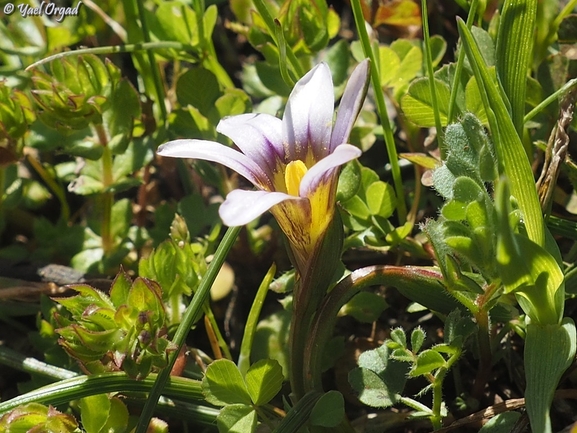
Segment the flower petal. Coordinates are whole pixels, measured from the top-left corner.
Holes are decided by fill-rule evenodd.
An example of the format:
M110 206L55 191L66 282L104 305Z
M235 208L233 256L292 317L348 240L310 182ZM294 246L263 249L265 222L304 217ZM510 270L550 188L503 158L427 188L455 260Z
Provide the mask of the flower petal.
M282 122L283 143L285 147L285 163L297 160L305 161L310 147L316 160L320 160L329 153L330 140L332 127L332 121L334 110L334 94L332 78L329 68L325 63L321 63L311 70L297 82L288 100Z
M182 139L168 142L158 147L157 154L164 156L186 158L200 159L219 163L235 171L258 187L270 190L273 188L272 181L268 176L258 165L245 155L222 144L215 142L203 140L189 139Z
M276 117L266 114L261 113L259 114L243 114L235 116L227 117L221 120L216 128L218 132L224 134L232 140L246 156L262 168L272 172L276 167L277 160L284 161L284 150L282 144L282 121Z
M257 191L233 190L227 195L226 199L221 205L219 209L219 214L225 225L230 226L239 226L247 224L268 210L275 205L287 200L301 200L285 193L275 192Z
M303 178L300 185L299 192L300 197L307 197L311 195L325 178L327 174L331 174L333 169L342 165L352 160L357 158L362 154L361 150L354 146L349 144L341 144L335 148L332 154L329 155L318 162L312 167L308 171Z
M331 138L329 152L332 152L335 147L348 141L349 136L354 123L361 109L368 87L368 82L370 67L369 61L367 58L357 66L353 72L348 82L341 100Z

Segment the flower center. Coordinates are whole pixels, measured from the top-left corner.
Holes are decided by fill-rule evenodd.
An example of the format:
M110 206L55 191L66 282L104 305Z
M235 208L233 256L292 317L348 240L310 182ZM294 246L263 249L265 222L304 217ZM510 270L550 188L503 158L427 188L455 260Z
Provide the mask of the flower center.
M299 196L299 187L302 179L308 170L304 162L299 160L289 162L285 169L285 183L288 195Z

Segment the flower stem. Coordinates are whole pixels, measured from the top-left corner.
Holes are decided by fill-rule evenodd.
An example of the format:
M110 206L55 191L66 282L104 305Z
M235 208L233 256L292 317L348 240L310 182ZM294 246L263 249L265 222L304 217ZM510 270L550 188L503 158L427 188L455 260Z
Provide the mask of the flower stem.
M161 393L170 377L170 373L178 356L184 344L187 335L191 327L198 319L203 310L203 306L208 298L211 287L227 255L235 241L242 227L230 227L225 234L215 253L206 273L185 312L181 322L174 336L173 341L178 348L169 357L168 364L158 375L145 404L136 429L136 433L146 433L151 418Z
M406 222L407 212L406 204L404 198L403 185L396 147L383 93L380 83L379 70L379 66L376 61L365 25L365 21L362 12L360 0L351 0L351 4L353 11L356 27L365 56L371 59L371 80L373 87L379 115L383 129L387 153L391 169L397 200L396 207L400 226Z

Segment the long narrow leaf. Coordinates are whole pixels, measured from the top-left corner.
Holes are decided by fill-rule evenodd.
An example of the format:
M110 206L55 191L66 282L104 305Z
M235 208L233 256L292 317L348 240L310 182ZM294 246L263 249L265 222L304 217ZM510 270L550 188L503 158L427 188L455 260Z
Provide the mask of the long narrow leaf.
M462 19L457 18L459 31L462 43L480 87L482 97L500 163L503 165L504 171L509 180L512 194L517 200L524 219L529 238L540 246L544 246L544 224L534 180L529 161L501 94L495 83L491 78L474 38Z
M503 7L497 40L496 59L497 74L511 105L511 117L518 135L522 138L523 120L525 109L527 72L531 65L537 7L537 0L506 0Z

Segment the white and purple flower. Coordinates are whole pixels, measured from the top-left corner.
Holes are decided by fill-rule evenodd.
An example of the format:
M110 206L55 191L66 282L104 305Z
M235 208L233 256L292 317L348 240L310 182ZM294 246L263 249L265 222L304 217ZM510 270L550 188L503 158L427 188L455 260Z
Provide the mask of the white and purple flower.
M220 163L235 171L254 184L257 190L234 190L228 194L219 211L222 221L229 226L240 226L248 223L270 209L288 239L298 264L304 264L319 245L335 213L335 198L339 167L361 155L361 149L346 143L352 127L361 108L367 90L369 67L368 61L362 61L353 72L348 82L333 127L334 103L334 93L331 72L325 63L319 64L298 81L289 97L282 120L267 114L244 114L221 119L216 130L231 139L239 148L240 152L217 142L191 139L174 140L159 147L157 153L164 156L201 159Z

